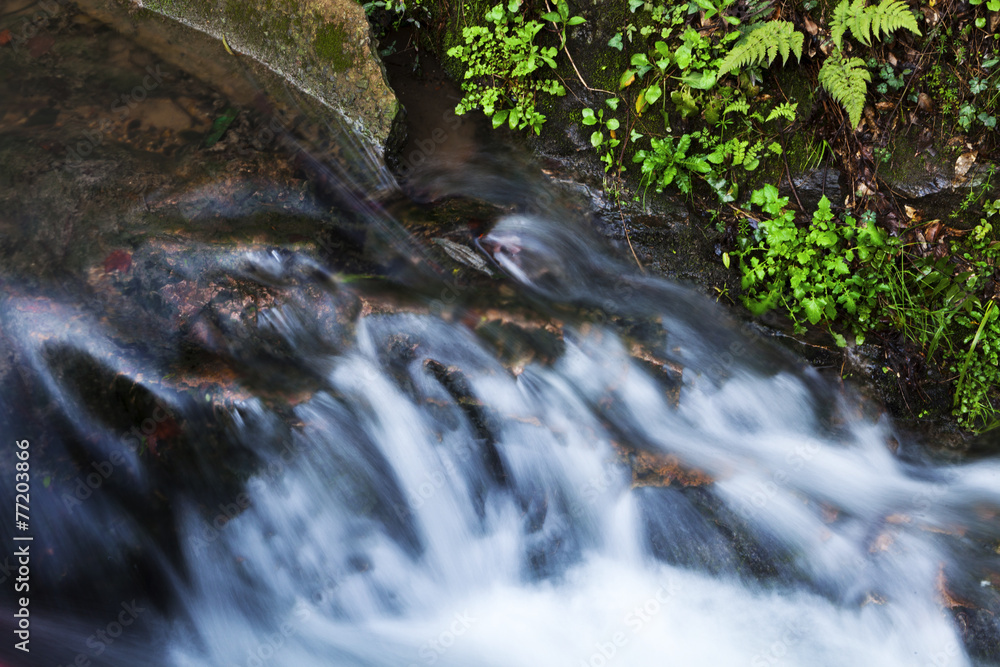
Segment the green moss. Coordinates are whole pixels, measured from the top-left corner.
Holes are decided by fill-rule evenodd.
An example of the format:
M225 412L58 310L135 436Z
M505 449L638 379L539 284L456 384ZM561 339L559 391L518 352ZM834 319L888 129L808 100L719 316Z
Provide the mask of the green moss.
M263 17L259 10L251 4L250 0L225 0L224 11L227 21L242 27L251 26L260 26L263 21Z
M318 29L313 44L316 54L321 60L332 65L335 71L339 73L347 70L355 64L356 56L347 44L346 34L342 25L334 23L326 23Z

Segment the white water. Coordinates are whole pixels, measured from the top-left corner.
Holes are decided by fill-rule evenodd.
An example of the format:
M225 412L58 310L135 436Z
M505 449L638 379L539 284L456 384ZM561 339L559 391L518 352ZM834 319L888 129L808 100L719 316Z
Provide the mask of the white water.
M48 577L58 582L86 550L103 569L86 575L125 582L106 595L114 602L134 596L119 564L133 544L145 544L178 605L142 617L154 642L144 650L137 629L102 654L107 663L194 666L453 666L836 665L967 665L966 643L942 590L990 616L1000 608L988 576L995 570L996 514L1000 506L1000 464L991 461L954 465L930 464L885 421L864 419L860 407L803 366L732 325L709 303L680 287L630 273L562 222L510 216L483 240L497 265L538 301L566 301L606 315L563 328L564 349L551 365L532 360L515 376L447 303L430 302L424 313L367 315L331 334L320 316L356 298L348 285L317 299L316 258L254 253L218 256L220 271L259 276L282 287L286 300L260 312L259 327L291 352L286 368L309 368L319 387L282 411L265 397L243 398L229 414L226 440L254 452L262 461L244 487L207 508L179 489L169 508L180 554L173 556L128 516L129 497L114 496L124 471L79 507L42 504L39 540L56 546ZM86 419L87 396L62 387L67 381L46 354L61 344L141 386L152 362L112 341L101 323L77 309L38 308L12 298L4 306L7 336L20 341L20 360L87 434L101 430L101 419ZM715 480L704 487L635 487L612 442L672 456ZM102 610L61 625L38 619L38 633L76 655L97 657L85 638L108 622ZM161 493L163 460L129 456L124 488ZM628 353L634 343L608 315L646 323L645 350L660 363L643 365ZM194 489L213 484L208 438L193 445L206 459L172 483ZM160 402L194 424L199 410L161 388ZM111 429L90 456L99 461L117 446ZM216 350L244 357L238 332ZM891 438L903 439L898 455L889 448ZM117 518L126 517L125 528L108 529ZM679 377L663 363L684 366ZM996 626L974 630L995 637Z
M174 625L170 656L175 665L567 665L969 665L960 635L940 593L942 567L956 565L951 531L991 530L982 509L1000 507L999 466L993 462L934 468L905 464L888 449L892 426L855 418L856 408L807 373L789 370L760 374L737 356L719 357L719 323L694 338L675 337L656 353L686 360L680 398L675 408L664 386L633 360L612 328L567 329L565 352L550 368L533 362L517 377L504 369L464 326L428 314L363 317L349 351L314 361L328 372L329 388L294 408L300 427L286 452L248 484L253 506L217 530L194 511L187 511L182 533L209 537L186 542L194 577L184 595L188 622ZM623 437L636 446L671 454L717 479L705 489L630 489L630 476L610 445ZM463 374L469 395L480 401L506 477L499 481L482 458L487 444L454 399L423 363L428 358ZM249 441L275 417L252 400L241 408L237 437ZM636 289L644 306L695 298L667 285L645 280ZM727 330L724 347L760 361L764 348ZM653 311L670 331L696 327L689 314ZM407 353L387 353L402 336Z

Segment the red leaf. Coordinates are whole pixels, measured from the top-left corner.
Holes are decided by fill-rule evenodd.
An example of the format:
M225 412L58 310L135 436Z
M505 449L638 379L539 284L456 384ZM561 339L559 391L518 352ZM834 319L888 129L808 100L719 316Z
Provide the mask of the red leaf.
M0 30L0 46L6 45L10 43L12 39L11 33L9 29Z
M132 263L131 255L127 252L122 250L115 250L106 257L103 263L105 273L111 273L112 271L125 272L129 271Z

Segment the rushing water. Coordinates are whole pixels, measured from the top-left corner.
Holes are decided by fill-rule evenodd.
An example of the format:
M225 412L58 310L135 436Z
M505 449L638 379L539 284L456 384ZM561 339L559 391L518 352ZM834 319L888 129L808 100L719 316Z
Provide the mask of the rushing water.
M465 250L479 259L456 280L439 243L408 234L395 216L331 175L334 210L309 200L296 211L321 230L349 218L377 277L349 276L336 254L299 241L207 240L151 224L131 239L130 253L89 258L89 268L42 272L8 269L0 281L0 427L7 440L29 439L32 463L30 592L31 654L13 650L16 600L4 595L2 660L9 665L343 666L956 665L997 662L999 463L934 461L870 410L685 287L640 274L598 242L534 170L516 171L494 156L425 178L424 191L484 199L504 209ZM197 232L253 214L210 188L143 198L146 212L166 206ZM5 592L14 587L13 523L3 522ZM14 502L13 456L4 455L3 501ZM390 210L412 210L398 196Z

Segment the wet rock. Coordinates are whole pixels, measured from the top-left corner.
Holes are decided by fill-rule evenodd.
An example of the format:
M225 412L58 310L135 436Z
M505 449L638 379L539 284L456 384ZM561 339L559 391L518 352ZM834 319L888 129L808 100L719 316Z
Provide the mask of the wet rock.
M85 10L127 34L143 34L142 44L155 52L182 56L177 63L201 69L203 78L221 86L240 87L239 80L247 78L242 69L249 63L256 77L265 67L271 75L262 84L271 90L282 87L280 81L289 81L305 94L319 100L327 112L334 110L381 155L389 144L400 139L397 118L402 108L386 81L384 69L376 53L363 8L351 0L311 0L307 2L260 2L256 0L152 0L129 4L132 14L125 15L125 2L110 7L92 0L83 0ZM212 46L191 36L190 26L214 38ZM135 11L137 6L150 11Z
M845 199L840 186L841 171L832 167L822 167L801 173L793 178L795 193L805 210L810 212L816 209L819 201L825 195L831 202L840 203ZM791 189L787 187L787 180L785 186L779 189L782 196L792 196Z

